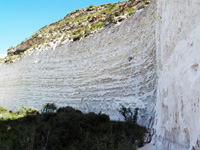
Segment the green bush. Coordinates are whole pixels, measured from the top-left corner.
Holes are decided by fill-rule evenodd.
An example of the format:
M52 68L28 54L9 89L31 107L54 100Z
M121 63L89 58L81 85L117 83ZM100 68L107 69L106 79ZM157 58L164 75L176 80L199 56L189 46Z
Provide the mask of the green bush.
M77 35L81 33L83 29L81 28L83 27L78 27L80 28L75 29L72 34L75 35Z
M1 106L0 107L0 114L3 113L7 112L9 111L5 108Z
M122 105L122 106L119 111L124 118L125 121L128 122L133 122L135 125L137 123L137 119L138 111L140 109L136 108L133 114L133 112L132 112L130 108L127 108Z
M91 26L91 30L94 31L92 30L98 29L104 26L105 24L105 22L99 21L101 22L96 23Z
M52 112L56 111L57 108L55 104L53 103L46 103L43 105L42 112L45 113Z
M80 111L72 108L73 107L64 107L59 109L55 112L49 112L36 115L27 116L16 120L10 121L0 121L0 149L3 150L69 150L136 150L136 148L143 140L146 129L135 124L131 122L127 123L118 121L111 121L107 115L99 113L99 114L92 113L84 114Z
M40 112L36 109L31 107L26 107L23 105L22 105L17 112L18 115L24 115L22 116L31 115L35 115L39 113Z
M83 36L83 34L79 34L74 36L73 37L73 41L75 41L80 40Z
M142 2L138 8L139 11L141 9L144 8L146 3L144 2Z

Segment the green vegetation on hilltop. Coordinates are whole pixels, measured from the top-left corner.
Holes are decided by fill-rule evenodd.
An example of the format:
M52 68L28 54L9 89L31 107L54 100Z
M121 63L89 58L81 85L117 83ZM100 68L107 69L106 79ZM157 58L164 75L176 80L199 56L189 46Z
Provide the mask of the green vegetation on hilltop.
M0 61L4 61L6 63L13 63L13 61L18 59L21 58L24 53L22 52L21 52L17 55L11 54L0 60Z
M107 115L103 114L98 114L92 113L84 114L80 111L74 109L70 107L65 107L57 109L55 105L47 103L44 106L42 114L35 113L35 111L30 112L27 108L23 106L16 114L20 113L25 114L28 112L27 116L14 120L10 119L2 121L0 121L0 149L3 150L136 150L137 147L143 145L143 140L146 130L144 127L141 127L134 122L130 121L125 122L115 121L111 121ZM7 109L1 108L0 112L7 112ZM126 110L124 108L125 112L130 113L130 112ZM135 113L135 118L138 115ZM130 117L129 113L126 115Z
M136 12L136 11L145 7L150 3L150 0L130 0L121 2L114 3L110 3L102 5L96 6L90 5L89 7L74 11L68 14L62 19L56 22L49 25L45 26L40 29L33 35L22 42L22 43L15 47L8 49L8 55L18 55L23 52L31 48L38 49L47 47L51 47L52 44L62 45L63 42L67 40L76 41L81 39L95 32L99 29L110 24L116 24L117 22L121 22L126 18L127 18ZM13 61L11 60L6 61L7 64Z

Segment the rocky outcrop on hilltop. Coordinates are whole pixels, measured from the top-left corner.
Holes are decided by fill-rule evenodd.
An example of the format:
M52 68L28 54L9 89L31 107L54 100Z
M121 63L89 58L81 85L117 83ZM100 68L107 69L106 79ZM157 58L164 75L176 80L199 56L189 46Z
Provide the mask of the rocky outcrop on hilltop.
M35 37L29 38L24 41L16 47L9 48L7 52L8 55L12 55L12 54L16 55L20 55L19 54L24 52L30 48L36 43L40 41L42 38L43 37L36 36Z

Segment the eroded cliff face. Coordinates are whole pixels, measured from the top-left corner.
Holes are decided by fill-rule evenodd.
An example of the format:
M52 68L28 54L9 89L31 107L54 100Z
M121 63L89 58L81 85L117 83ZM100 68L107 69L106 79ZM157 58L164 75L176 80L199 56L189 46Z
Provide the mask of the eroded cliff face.
M158 0L157 29L157 51L158 73L158 89L156 109L156 113L155 126L156 132L154 141L158 150L200 150L200 76L200 35L199 37L200 29L200 4L199 0L178 0L174 1L170 0Z
M133 16L118 25L112 25L104 28L98 32L79 41L75 42L69 42L62 46L54 49L39 51L29 51L21 60L11 64L5 64L0 67L0 105L12 109L16 109L22 104L40 109L45 102L52 102L59 106L72 106L86 112L92 111L97 113L102 112L110 115L111 119L120 119L119 109L122 105L133 108L140 108L138 124L147 126L151 117L155 105L156 89L156 56L155 52L156 48L155 43L155 20L156 6L153 1L152 4L146 8L139 11Z

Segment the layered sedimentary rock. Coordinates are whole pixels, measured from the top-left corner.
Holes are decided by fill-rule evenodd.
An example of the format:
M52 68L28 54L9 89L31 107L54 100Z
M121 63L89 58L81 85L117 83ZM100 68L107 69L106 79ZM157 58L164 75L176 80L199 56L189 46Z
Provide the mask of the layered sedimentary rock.
M157 97L155 126L156 132L154 141L158 150L199 150L200 148L200 82L200 35L199 37L200 29L200 4L199 0L180 0L174 1L170 0L158 0L157 33L157 49L158 71L158 93Z
M52 102L59 106L64 106L68 105L79 109L85 112L99 112L109 114L112 119L122 119L118 111L123 104L126 107L139 108L139 118L138 122L142 125L148 125L153 110L155 105L156 86L155 33L155 3L152 3L149 7L141 10L131 17L120 24L107 26L102 29L98 32L79 41L73 42L69 42L62 46L52 49L37 51L28 51L21 60L11 64L4 64L0 66L0 105L13 110L17 109L22 104L40 109L45 102Z

